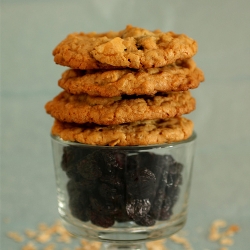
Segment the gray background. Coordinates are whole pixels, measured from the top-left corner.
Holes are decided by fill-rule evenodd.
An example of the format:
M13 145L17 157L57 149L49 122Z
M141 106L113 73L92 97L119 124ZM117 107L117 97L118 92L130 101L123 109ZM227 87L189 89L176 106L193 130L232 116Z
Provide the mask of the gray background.
M250 126L250 0L188 0L163 0L150 1L146 0L96 0L74 1L56 0L46 1L4 0L1 4L1 170L1 249L6 250L21 249L22 244L14 242L6 237L6 232L11 231L23 232L27 228L35 229L40 222L52 223L58 218L53 167L49 134L53 119L44 112L44 104L60 91L57 81L65 68L54 64L51 51L67 34L76 31L94 31L121 30L128 24L154 30L158 28L164 31L172 30L178 33L185 33L199 42L199 51L195 58L198 66L204 70L206 80L198 89L191 91L197 100L197 109L190 116L194 121L198 139L190 200L188 220L184 230L188 232L188 237L195 250L219 249L217 244L211 242L207 239L208 229L214 219L225 219L229 224L236 223L241 227L241 231L234 237L236 243L228 249L248 250L250 243Z

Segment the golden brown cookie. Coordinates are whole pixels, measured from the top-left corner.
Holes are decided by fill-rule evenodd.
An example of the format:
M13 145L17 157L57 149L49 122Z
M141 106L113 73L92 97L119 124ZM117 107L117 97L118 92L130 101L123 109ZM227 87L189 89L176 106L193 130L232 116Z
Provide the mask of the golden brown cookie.
M76 69L102 69L125 68L132 68L136 69L157 67L161 67L173 63L178 59L182 60L190 58L197 52L197 45L196 41L183 34L176 34L172 32L162 32L158 30L152 32L144 29L128 25L125 29L119 32L95 33L73 33L69 35L53 50L54 60L56 63L61 65Z
M193 122L183 117L179 117L177 118L170 118L166 120L157 119L155 120L147 120L119 125L107 126L102 126L94 124L78 124L62 122L55 120L52 130L52 134L58 136L67 141L74 141L86 144L97 145L123 146L142 145L146 145L176 142L187 139L192 135L193 129Z
M86 93L90 95L109 97L117 96L125 94L128 95L153 95L159 92L180 91L184 91L190 89L197 88L200 82L204 80L203 72L197 68L195 62L191 59L188 60L177 62L173 64L167 65L161 68L156 68L136 70L129 69L111 70L92 70L86 71L69 69L62 74L62 78L58 81L58 85L70 93L75 94L79 94Z
M90 96L86 94L78 95L73 95L64 91L50 101L44 106L47 112L56 119L65 122L72 122L81 124L89 122L104 125L111 125L150 119L165 119L171 117L180 116L183 114L189 113L195 109L195 100L191 95L189 91L177 92L169 92L165 94L152 96L143 96L139 97L133 96L103 97Z

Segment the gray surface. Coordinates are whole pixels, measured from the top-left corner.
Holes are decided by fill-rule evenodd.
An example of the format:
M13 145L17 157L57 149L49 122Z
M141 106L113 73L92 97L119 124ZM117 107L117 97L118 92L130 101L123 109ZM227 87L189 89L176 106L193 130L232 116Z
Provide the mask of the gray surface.
M6 250L21 249L22 244L14 242L6 237L6 232L11 231L23 232L27 228L35 229L39 222L53 223L58 217L49 131L53 120L44 111L43 105L59 92L57 81L65 68L55 65L51 53L56 44L73 31L92 31L121 30L128 23L150 29L174 30L178 33L185 33L197 40L199 44L199 53L194 57L197 63L205 72L206 82L192 92L197 99L197 110L189 116L194 120L198 139L190 201L188 222L184 228L194 249L201 250L219 248L217 244L207 240L208 229L212 221L219 218L224 219L230 224L235 223L240 225L242 231L234 237L235 243L229 250L248 250L250 243L250 134L249 130L250 86L250 4L249 0L229 1L225 0L155 1L130 0L126 1L117 0L107 1L98 0L80 1L6 1L1 2L1 207L1 249Z

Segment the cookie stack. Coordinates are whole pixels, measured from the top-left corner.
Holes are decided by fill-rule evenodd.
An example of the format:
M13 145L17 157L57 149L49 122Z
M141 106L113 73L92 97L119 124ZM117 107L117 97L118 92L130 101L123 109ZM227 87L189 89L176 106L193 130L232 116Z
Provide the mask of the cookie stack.
M60 137L64 140L94 145L126 146L135 145L145 145L176 142L187 139L193 132L193 122L182 115L192 112L195 108L195 100L191 95L189 89L197 88L204 79L203 72L196 65L192 57L197 53L197 43L186 35L169 32L165 33L158 30L152 32L144 29L129 25L123 30L118 32L94 33L74 33L67 36L53 51L54 61L58 64L69 67L63 74L58 84L64 90L45 105L46 112L56 119L52 128L52 134Z

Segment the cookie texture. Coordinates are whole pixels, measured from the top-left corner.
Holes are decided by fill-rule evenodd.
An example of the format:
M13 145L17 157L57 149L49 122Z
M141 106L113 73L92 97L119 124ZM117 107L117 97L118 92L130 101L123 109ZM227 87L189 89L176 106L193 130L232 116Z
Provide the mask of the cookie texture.
M127 95L153 95L158 92L181 91L197 88L204 79L203 72L198 68L193 60L189 59L184 61L179 61L161 68L155 68L136 70L129 69L111 70L75 70L71 69L67 70L62 74L62 78L58 81L58 85L69 93L76 94L81 94L86 93L90 95L109 97L117 96L126 94Z
M95 145L124 146L141 145L145 145L176 142L187 139L192 135L193 129L193 122L183 117L178 117L176 118L171 118L164 120L160 119L140 121L126 124L107 126L101 126L94 124L79 124L62 122L55 120L51 133L56 136L58 136L64 140L69 141L74 141L86 144Z
M190 58L196 54L197 50L197 45L196 41L183 34L176 34L173 32L163 32L159 30L151 31L141 28L128 25L124 30L117 32L95 33L83 33L83 32L69 34L53 51L54 61L58 64L75 69L102 69L125 68L132 68L136 69L158 67L162 67L166 65L174 63L177 59L184 60Z
M189 91L177 92L170 92L161 95L147 96L128 96L108 97L91 96L86 94L78 95L73 95L63 91L52 100L48 102L45 106L46 111L54 118L61 121L71 123L94 123L102 125L112 125L151 119L164 119L183 115L192 111L195 109L195 100L191 95Z

